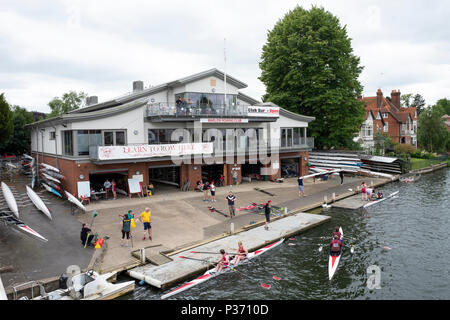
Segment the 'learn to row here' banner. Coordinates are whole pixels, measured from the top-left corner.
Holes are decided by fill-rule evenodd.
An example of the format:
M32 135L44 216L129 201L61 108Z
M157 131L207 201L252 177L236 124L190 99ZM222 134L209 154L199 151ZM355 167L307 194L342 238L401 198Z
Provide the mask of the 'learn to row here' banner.
M213 145L212 141L207 143L188 143L172 144L150 145L128 146L108 146L98 147L98 156L99 160L135 159L140 158L158 157L179 156L197 154L209 154L213 153Z

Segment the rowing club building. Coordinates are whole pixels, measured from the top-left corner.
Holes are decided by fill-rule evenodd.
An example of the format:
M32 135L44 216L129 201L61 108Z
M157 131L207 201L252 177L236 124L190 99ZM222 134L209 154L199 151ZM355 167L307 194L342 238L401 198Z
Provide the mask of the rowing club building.
M32 156L40 163L45 163L58 168L66 178L61 182L67 191L80 195L79 185L88 181L91 189L99 190L106 179L117 181L117 187L128 192L128 179L139 180L143 185L154 184L157 191L169 188L194 189L198 180L213 180L217 183L223 174L224 185L231 185L235 179L239 183L250 183L254 179L274 180L286 175L307 174L308 153L314 146L314 139L307 136L307 126L314 118L292 113L269 102L263 103L241 92L247 85L241 81L216 69L211 69L181 79L145 88L142 81L132 82L133 91L120 97L99 103L96 96L86 98L86 107L55 117L31 123Z

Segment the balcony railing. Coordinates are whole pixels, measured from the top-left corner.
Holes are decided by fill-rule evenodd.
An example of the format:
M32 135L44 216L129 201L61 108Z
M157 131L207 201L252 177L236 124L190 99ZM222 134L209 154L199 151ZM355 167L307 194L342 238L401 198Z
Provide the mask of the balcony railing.
M158 103L151 103L147 104L146 113L147 117L167 116L183 118L190 117L246 117L248 114L247 110L248 106L246 105L236 105L210 104L203 104L197 105L186 103L177 104L173 103L160 102Z
M314 147L314 138L312 137L306 137L306 139L303 137L299 137L301 138L297 141L292 141L292 143L288 144L284 143L283 142L279 149L302 149L306 148L309 149L313 149Z

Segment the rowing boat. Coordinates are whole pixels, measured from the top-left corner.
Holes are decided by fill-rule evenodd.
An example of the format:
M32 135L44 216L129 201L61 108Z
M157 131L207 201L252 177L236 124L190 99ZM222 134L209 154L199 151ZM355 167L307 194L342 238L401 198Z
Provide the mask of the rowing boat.
M330 253L329 259L328 270L329 276L329 280L331 280L335 273L337 269L340 260L341 254L342 256L343 246L338 256L332 256ZM343 231L341 226L339 229L339 231L341 234L340 240L342 241L343 239Z
M375 204L383 201L393 197L399 193L399 191L395 191L397 192L394 192L387 196L381 199L373 200L372 200L368 203L363 206L363 208L366 208Z
M26 186L28 196L36 207L41 211L51 220L53 219L49 210L40 197L28 186Z
M173 290L168 293L161 296L161 299L165 299L169 297L191 288L197 285L217 276L224 273L241 264L245 263L249 260L261 255L267 251L283 243L284 238L280 240L248 254L246 259L237 263L237 264L224 267L220 272L216 272L214 267L207 271L202 275L195 279Z
M6 225L14 227L18 230L28 235L29 235L33 236L42 241L47 242L48 240L17 218L13 216L0 213L0 217L6 224Z
M42 182L41 183L47 191L52 193L62 198L62 195L54 189L49 186L46 184Z
M1 182L1 184L3 195L7 204L9 208L17 218L19 217L19 213L17 203L13 194L9 187L3 182Z
M50 180L60 184L61 182L57 179L43 172L41 172L44 177L48 180Z
M56 173L60 173L60 170L50 165L44 163L40 163L41 166L53 171L58 172Z
M65 193L69 201L77 206L83 210L86 211L86 209L82 203L75 197L71 194L69 192L65 191Z

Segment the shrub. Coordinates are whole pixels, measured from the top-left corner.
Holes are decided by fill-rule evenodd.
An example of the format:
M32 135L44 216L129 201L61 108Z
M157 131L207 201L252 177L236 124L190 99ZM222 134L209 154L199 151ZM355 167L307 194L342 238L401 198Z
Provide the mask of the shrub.
M394 150L396 154L407 154L411 155L415 153L416 153L416 148L413 146L409 144L398 144L394 146Z

